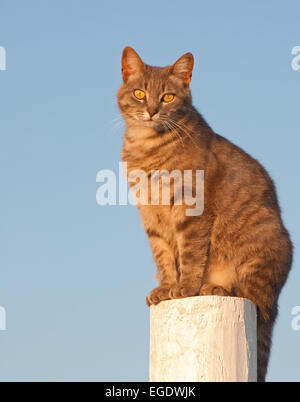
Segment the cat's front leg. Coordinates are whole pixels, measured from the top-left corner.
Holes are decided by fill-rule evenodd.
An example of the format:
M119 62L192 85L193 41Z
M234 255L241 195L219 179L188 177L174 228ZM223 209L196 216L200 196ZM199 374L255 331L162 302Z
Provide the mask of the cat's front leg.
M156 232L149 230L147 232L152 250L153 254L157 267L157 278L159 282L159 286L151 291L146 298L146 302L148 306L153 304L157 304L161 301L170 299L170 289L174 286L176 282L177 276L176 264L174 254L170 248L167 242Z
M177 282L170 290L170 298L179 298L199 295L203 280L204 273L206 266L210 241L211 221L203 219L194 219L190 217L186 217L186 219L176 225L178 250L179 250L179 277Z

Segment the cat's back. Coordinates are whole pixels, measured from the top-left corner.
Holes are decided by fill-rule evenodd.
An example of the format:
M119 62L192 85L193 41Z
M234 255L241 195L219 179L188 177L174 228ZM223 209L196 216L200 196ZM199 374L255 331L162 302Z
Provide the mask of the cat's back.
M253 178L269 185L274 186L273 182L267 171L259 161L250 155L240 147L236 145L221 135L214 133L210 144L210 150L228 174L230 174L232 179L235 177L234 172L237 177L246 181Z
M260 162L246 152L241 148L219 134L213 134L210 143L210 150L219 165L219 169L222 173L218 185L218 195L223 200L229 204L239 202L241 205L245 199L250 199L259 206L260 205L272 207L276 214L280 213L275 186L269 174Z

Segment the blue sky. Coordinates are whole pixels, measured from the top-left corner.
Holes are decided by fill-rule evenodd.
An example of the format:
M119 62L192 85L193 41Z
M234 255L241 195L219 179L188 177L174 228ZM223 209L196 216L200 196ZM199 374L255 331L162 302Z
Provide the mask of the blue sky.
M300 72L291 68L292 48L300 44L299 23L300 1L253 0L172 1L115 1L105 2L93 0L0 0L0 45L6 48L7 70L0 72L0 155L1 205L0 302L7 312L7 331L0 331L0 380L143 381L148 380L149 311L145 304L145 296L155 285L155 265L136 209L132 206L99 206L96 202L96 173L102 169L118 170L123 131L122 125L117 124L116 92L120 84L120 59L123 46L132 45L148 64L168 65L189 50L195 55L195 65L191 86L195 105L215 130L250 153L265 166L276 183L284 220L296 247L293 268L280 298L280 312L274 333L273 348L268 377L269 381L300 381L300 332L291 328L291 309L300 303L299 245L300 239L299 218Z

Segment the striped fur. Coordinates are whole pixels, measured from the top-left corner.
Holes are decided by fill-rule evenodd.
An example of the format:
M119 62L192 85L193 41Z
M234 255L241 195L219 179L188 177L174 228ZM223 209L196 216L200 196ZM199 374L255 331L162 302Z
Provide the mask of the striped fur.
M276 318L278 297L287 277L292 261L292 245L287 232L282 222L274 184L265 170L258 162L241 149L214 132L192 105L189 83L193 66L193 58L190 52L180 58L175 64L162 68L146 65L132 48L126 47L122 55L123 81L118 93L118 104L126 123L122 157L127 163L129 172L135 169L142 169L150 175L151 170L205 170L205 195L204 212L201 216L190 217L185 214L186 205L139 205L138 209L156 261L159 286L150 292L146 299L148 305L157 304L162 300L199 295L230 295L248 298L258 306L258 381L265 380L270 351L272 330ZM171 104L164 104L161 100L164 93L176 94ZM142 101L134 98L133 93L135 89L142 89L147 95ZM151 120L147 110L155 110L155 114Z

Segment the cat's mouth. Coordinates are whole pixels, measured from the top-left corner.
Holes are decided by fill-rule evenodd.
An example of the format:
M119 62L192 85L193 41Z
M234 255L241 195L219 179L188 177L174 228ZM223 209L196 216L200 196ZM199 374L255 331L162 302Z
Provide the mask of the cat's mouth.
M146 113L142 115L139 120L141 120L145 126L146 125L148 127L155 127L160 124L160 118L159 114L155 114L154 116L149 116L148 112L146 115Z
M145 127L156 128L160 127L162 124L162 120L158 113L151 117L148 114L144 113L132 113L127 115L127 116L131 121L135 121L135 124L138 124Z
M153 128L158 126L162 123L161 122L159 118L153 119L155 118L150 118L142 116L138 116L140 117L136 117L135 120L139 122L139 124L143 125L144 126Z
M160 122L156 120L157 121L150 119L148 120L143 120L143 123L148 127L157 127L155 126L159 125Z

